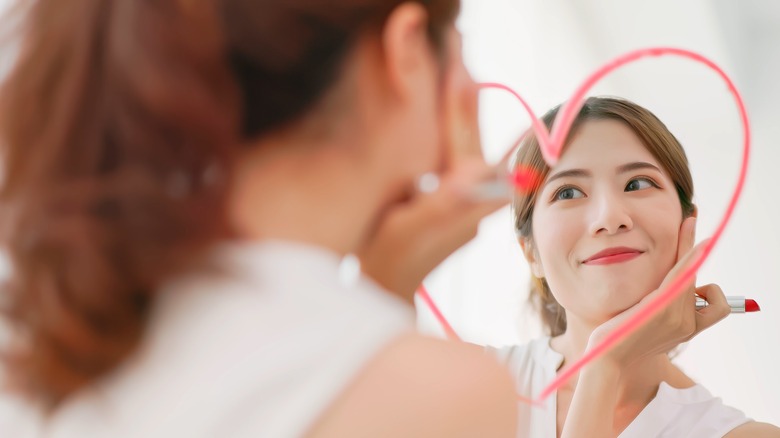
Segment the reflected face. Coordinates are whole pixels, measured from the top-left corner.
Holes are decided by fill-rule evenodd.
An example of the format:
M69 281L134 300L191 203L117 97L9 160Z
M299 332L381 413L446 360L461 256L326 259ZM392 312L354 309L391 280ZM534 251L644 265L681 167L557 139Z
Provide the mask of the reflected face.
M546 279L554 296L567 312L593 324L599 324L635 304L658 286L676 261L679 230L682 219L682 209L673 181L630 128L617 120L590 120L583 124L538 192L533 215L533 259L531 264L535 275Z

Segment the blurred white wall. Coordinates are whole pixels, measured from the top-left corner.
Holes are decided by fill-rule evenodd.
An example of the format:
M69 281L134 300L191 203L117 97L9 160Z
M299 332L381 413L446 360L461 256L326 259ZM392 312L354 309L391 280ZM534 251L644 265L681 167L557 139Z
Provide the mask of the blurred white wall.
M583 2L559 0L464 0L459 26L464 35L466 62L477 81L501 81L520 91L539 114L564 100L588 74L605 62L629 50L651 46L672 46L694 50L712 59L731 75L747 100L754 137L749 174L741 201L720 243L698 275L698 284L719 283L727 295L745 295L756 299L763 308L759 314L733 315L690 342L676 361L692 377L729 403L756 419L780 425L780 328L780 293L775 276L780 266L780 232L777 227L780 206L773 193L780 156L780 124L775 123L780 88L775 81L780 63L780 2L753 0L744 1L658 0L651 2L608 0ZM710 235L715 229L735 183L741 151L741 130L732 98L715 74L702 66L676 57L641 61L610 76L591 93L626 97L654 111L683 143L691 163L699 209L698 240ZM525 307L529 271L516 244L508 208L484 220L478 238L449 259L425 281L429 291L460 335L471 342L496 345L523 342L541 333L538 322ZM510 137L527 125L527 118L516 103L493 92L485 98L481 120L487 156L498 156ZM438 325L424 306L418 304L420 328L431 333L440 333Z

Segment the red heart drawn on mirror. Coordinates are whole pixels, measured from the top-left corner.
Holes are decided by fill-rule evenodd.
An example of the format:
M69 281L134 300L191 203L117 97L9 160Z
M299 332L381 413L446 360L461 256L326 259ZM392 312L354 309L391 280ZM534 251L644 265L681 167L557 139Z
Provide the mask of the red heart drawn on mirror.
M531 128L539 142L545 160L551 168L557 163L573 122L583 105L590 89L603 78L620 67L644 58L672 55L695 61L716 72L726 84L736 103L743 128L743 153L739 176L725 212L711 238L694 262L676 278L654 299L635 315L617 327L600 343L587 350L579 360L564 367L553 381L532 400L520 397L523 401L538 405L553 393L587 364L604 354L619 341L633 332L666 306L685 290L685 286L694 276L718 242L733 213L742 191L746 177L750 148L750 127L746 109L742 97L730 77L716 64L698 53L678 48L654 47L629 52L605 64L589 76L576 90L570 99L563 104L549 132L521 95L506 85L495 83L483 83L480 87L500 89L511 93L521 104L531 119ZM417 292L437 319L446 329L447 337L454 339L460 339L422 285ZM527 190L537 178L531 169L517 169L507 176L508 182L518 190ZM528 130L512 147L502 161L507 161Z

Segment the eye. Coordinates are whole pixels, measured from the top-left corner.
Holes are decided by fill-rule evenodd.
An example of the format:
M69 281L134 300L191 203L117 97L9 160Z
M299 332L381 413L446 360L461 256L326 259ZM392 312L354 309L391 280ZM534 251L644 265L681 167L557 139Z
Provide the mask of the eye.
M655 182L648 178L635 178L629 181L626 186L625 191L636 191L654 187L658 188L659 187Z
M580 190L576 188L570 186L568 187L562 187L554 194L553 201L566 200L581 198L586 195Z

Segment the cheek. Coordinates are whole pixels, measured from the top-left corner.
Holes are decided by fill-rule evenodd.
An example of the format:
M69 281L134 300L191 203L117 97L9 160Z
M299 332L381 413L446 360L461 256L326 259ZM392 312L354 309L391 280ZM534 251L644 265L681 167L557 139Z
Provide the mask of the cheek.
M648 235L653 253L652 261L653 268L651 282L656 287L660 284L677 261L677 252L680 226L682 221L682 212L678 202L675 198L673 202L667 202L647 211L642 218L642 227Z
M534 239L548 281L559 276L557 274L568 267L571 262L570 258L578 241L582 236L583 231L582 220L577 220L577 216L567 212L555 211L539 207L534 213L533 223L544 225L534 228Z
M662 227L660 222L656 222L657 226L653 233L652 238L657 249L658 265L668 272L674 265L677 260L677 254L679 234L679 229L680 223L666 220Z
M680 228L682 221L682 209L676 197L673 199L667 199L662 202L658 202L643 211L641 216L644 226L648 233L659 246L666 248L670 247L676 255L676 251Z

